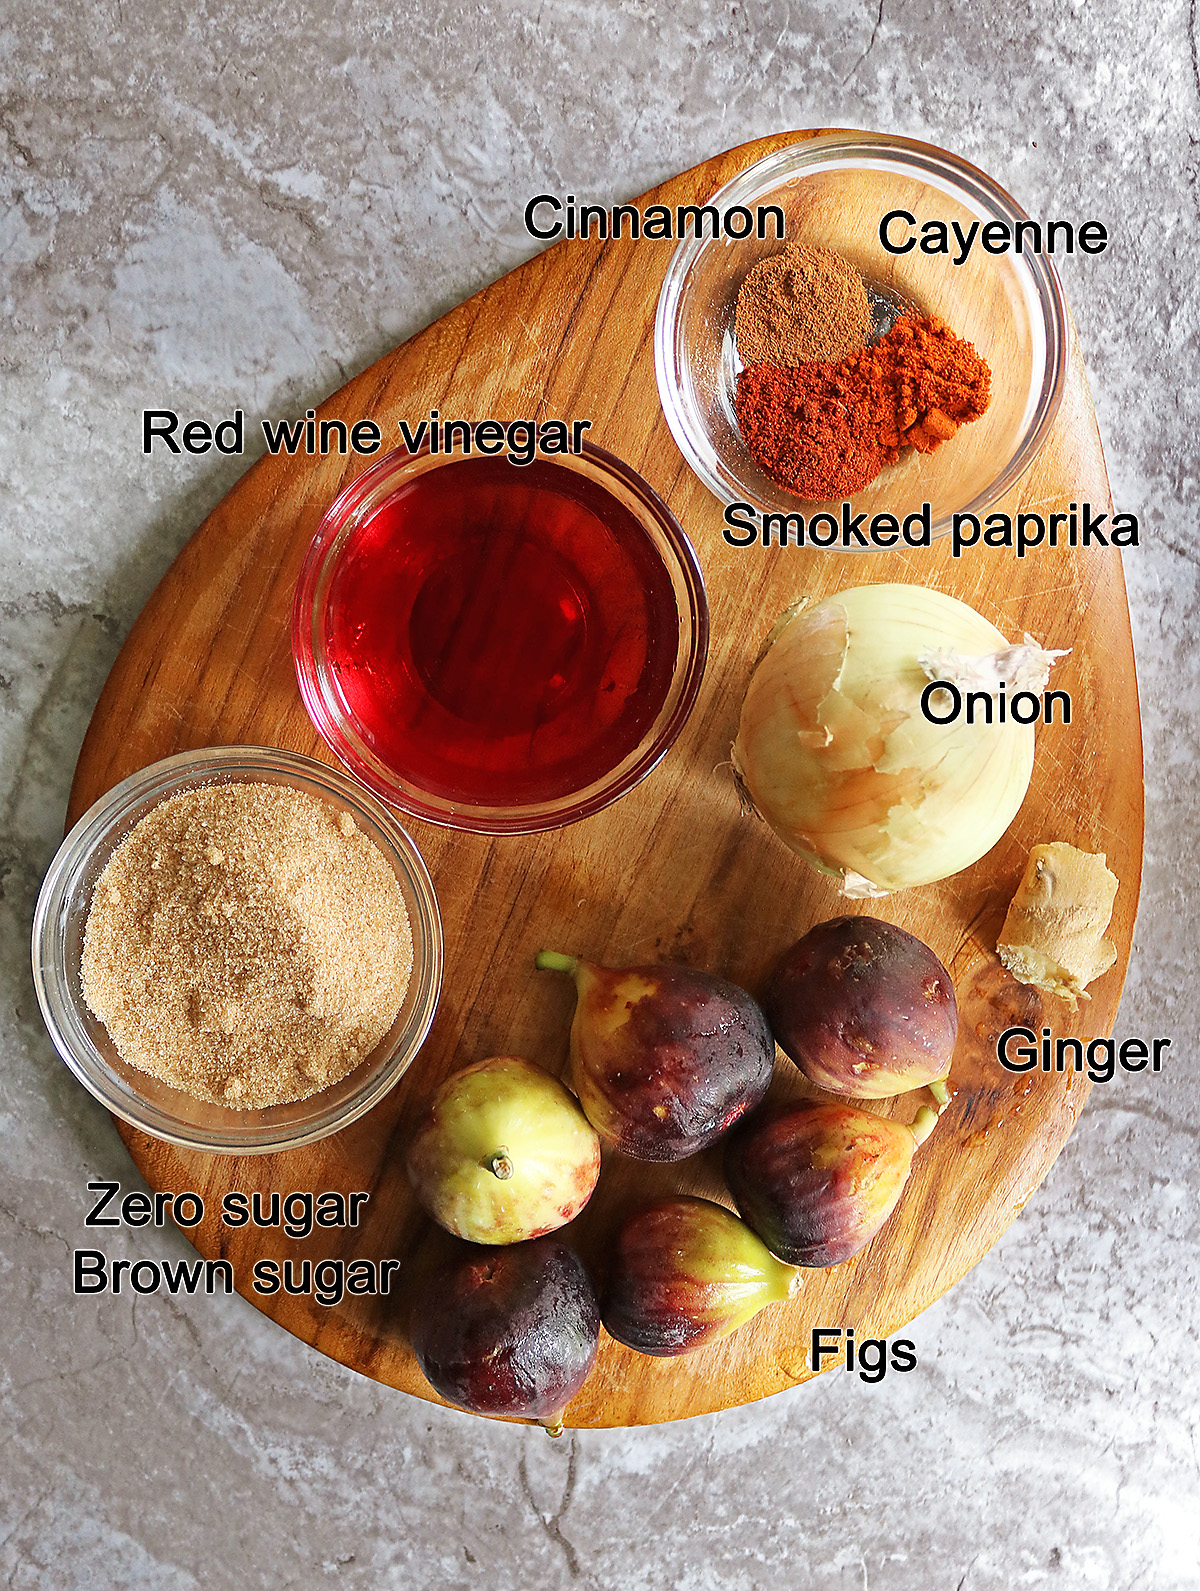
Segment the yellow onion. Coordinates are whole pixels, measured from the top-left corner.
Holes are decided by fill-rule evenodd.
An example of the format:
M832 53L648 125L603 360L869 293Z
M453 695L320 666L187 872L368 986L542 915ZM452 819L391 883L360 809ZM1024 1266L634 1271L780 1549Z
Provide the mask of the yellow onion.
M914 585L884 584L852 588L818 602L799 603L779 622L748 689L731 758L740 783L753 805L789 847L822 870L842 876L844 893L869 897L944 878L972 864L996 843L1016 815L1028 787L1034 755L1034 728L1011 720L967 723L962 713L953 724L932 724L921 711L921 695L932 679L949 680L967 689L1044 689L1055 653L1045 652L1029 637L1014 646L973 608L943 593Z

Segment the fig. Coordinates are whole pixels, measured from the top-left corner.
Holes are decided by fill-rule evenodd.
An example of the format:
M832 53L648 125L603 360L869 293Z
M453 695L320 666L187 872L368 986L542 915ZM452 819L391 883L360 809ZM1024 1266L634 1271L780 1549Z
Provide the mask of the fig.
M821 1267L835 1265L855 1254L878 1232L895 1208L910 1171L914 1152L936 1125L937 1114L924 1106L910 1127L846 1104L803 1101L761 1113L733 1134L726 1147L724 1166L727 1184L742 1218L776 1256L792 1266Z
M572 1095L555 1077L517 1056L485 1058L447 1079L428 1102L408 1149L406 1160L409 1176L420 1203L441 1226L465 1240L488 1244L508 1244L535 1238L563 1226L577 1215L591 1196L600 1172L600 1140Z
M619 1229L601 1321L612 1337L643 1354L664 1357L686 1353L736 1330L768 1304L789 1297L799 1283L799 1272L775 1258L747 1226L723 1206L697 1197L674 1197L655 1202L632 1215Z
M855 1098L886 1098L930 1084L941 1105L946 1104L945 1084L957 1036L958 1016L953 983L944 965L924 943L902 929L867 916L844 916L816 925L785 954L768 984L763 1003L777 1043L812 1083L832 1093Z
M678 965L654 965L612 970L575 957L543 950L535 960L539 969L571 973L578 993L570 1040L571 1082L587 1116L602 1138L630 1157L650 1161L679 1161L712 1143L765 1096L774 1065L774 1046L764 1013L745 990L722 979Z
M498 1248L461 1244L452 1258L435 1272L413 1309L409 1332L413 1349L427 1380L444 1399L474 1413L535 1419L555 1437L561 1433L563 1411L587 1378L596 1358L600 1320L596 1297L587 1271L573 1251L559 1239L551 1236Z

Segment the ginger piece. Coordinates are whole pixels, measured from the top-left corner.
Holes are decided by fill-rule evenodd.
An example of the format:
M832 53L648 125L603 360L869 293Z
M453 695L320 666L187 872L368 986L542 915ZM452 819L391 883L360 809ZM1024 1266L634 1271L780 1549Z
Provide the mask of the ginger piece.
M1075 1011L1081 999L1089 999L1085 988L1116 962L1115 945L1102 937L1110 921L1119 881L1106 865L1106 855L1089 853L1062 841L1033 846L1022 879L1010 905L997 948L1001 961L1017 980L1064 998Z

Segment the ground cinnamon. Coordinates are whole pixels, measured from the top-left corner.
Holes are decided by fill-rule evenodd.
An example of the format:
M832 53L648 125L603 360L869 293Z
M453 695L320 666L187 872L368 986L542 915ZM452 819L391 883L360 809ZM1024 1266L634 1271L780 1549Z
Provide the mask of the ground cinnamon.
M766 473L796 495L812 502L851 495L866 485L907 446L928 454L986 411L990 398L990 369L974 348L935 317L904 317L875 345L851 353L838 362L810 362L789 368L764 364L746 367L739 376L735 404L739 428L751 454Z
M743 365L766 364L788 367L811 361L839 360L852 350L864 346L872 330L871 311L862 279L851 263L831 250L795 243L754 265L740 286L735 313L735 344Z

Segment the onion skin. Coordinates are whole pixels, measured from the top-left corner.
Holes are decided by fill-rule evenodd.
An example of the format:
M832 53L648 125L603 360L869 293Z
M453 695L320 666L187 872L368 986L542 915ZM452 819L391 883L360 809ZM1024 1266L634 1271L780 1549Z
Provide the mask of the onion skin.
M471 1242L506 1244L537 1238L570 1222L588 1202L600 1174L600 1140L572 1095L556 1078L517 1056L486 1058L450 1077L429 1100L408 1147L406 1162L409 1178L423 1207L446 1230Z
M738 779L757 811L790 848L822 870L867 881L863 893L885 893L945 878L978 860L997 842L1015 817L1028 787L1034 756L1034 728L1014 723L931 725L921 713L921 694L929 682L917 658L935 647L973 656L1007 650L1008 639L972 608L942 593L914 585L885 584L852 588L795 612L781 624L750 682L731 756Z
M654 1202L626 1220L618 1233L602 1313L604 1328L618 1341L648 1356L669 1357L689 1352L738 1329L769 1303L789 1297L798 1283L798 1273L775 1258L756 1235L725 1207L696 1197L675 1197Z
M933 1112L923 1111L912 1128L845 1104L807 1101L759 1113L729 1137L724 1161L725 1177L741 1216L777 1257L792 1265L823 1268L843 1262L864 1247L891 1216L907 1180L916 1147L931 1128Z
M762 1002L778 1044L812 1083L830 1092L853 1098L885 1098L924 1087L945 1076L950 1068L958 1030L958 1012L951 975L927 945L904 930L866 915L840 917L815 926L784 955L768 985Z
M413 1310L410 1327L411 1344L424 1375L443 1398L474 1413L536 1419L556 1436L562 1429L562 1412L586 1379L596 1359L600 1319L595 1294L584 1266L570 1248L552 1236L499 1249L461 1244L453 1258L433 1275Z

